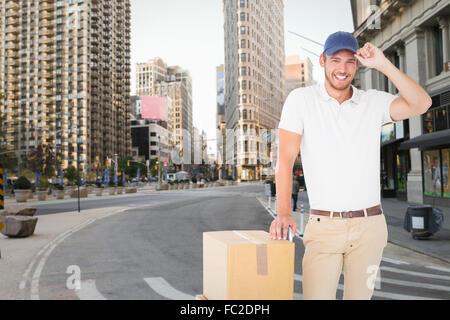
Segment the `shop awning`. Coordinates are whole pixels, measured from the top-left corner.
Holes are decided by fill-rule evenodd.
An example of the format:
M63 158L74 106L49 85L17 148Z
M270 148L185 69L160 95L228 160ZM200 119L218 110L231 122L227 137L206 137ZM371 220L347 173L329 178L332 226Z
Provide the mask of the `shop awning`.
M413 148L417 148L422 149L436 146L445 145L450 145L450 129L446 129L448 130L444 130L431 133L422 135L406 141L400 144L400 150L407 150Z

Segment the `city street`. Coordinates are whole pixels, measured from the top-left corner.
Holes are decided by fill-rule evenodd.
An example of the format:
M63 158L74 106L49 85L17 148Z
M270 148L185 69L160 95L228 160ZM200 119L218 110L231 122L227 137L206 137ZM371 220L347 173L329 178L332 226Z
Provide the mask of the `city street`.
M42 251L39 259L29 267L24 288L26 299L188 299L194 299L195 295L202 293L202 233L206 231L259 229L268 231L272 217L259 200L264 196L264 186L260 184L241 185L229 187L163 192L129 197L125 196L114 199L83 201L82 206L103 206L127 207L126 210L87 225L55 245L48 253ZM377 284L373 299L450 299L450 264L417 253L389 243L385 250L380 276L381 282ZM295 286L295 299L301 299L301 260L305 250L299 237L295 239L296 245ZM74 274L79 271L82 285L79 290L71 287ZM40 214L52 212L49 205L38 206ZM339 287L337 298L341 300L343 291L343 275ZM74 211L75 201L70 209Z

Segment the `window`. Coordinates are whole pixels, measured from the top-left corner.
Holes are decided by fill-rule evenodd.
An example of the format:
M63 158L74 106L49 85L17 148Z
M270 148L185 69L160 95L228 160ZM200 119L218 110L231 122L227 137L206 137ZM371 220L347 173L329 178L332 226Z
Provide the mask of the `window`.
M240 21L245 21L246 20L246 16L244 12L241 12L240 15Z
M442 174L443 196L447 198L450 198L449 174L449 173L448 169L450 165L450 149L448 148L446 149L442 149Z
M240 33L241 35L245 35L246 31L246 30L245 26L241 26L240 29Z
M443 70L443 53L442 34L442 30L438 27L440 26L434 26L432 30L433 40L433 44L432 48L434 56L434 62L435 76L439 75Z
M424 194L430 196L442 196L441 182L441 178L439 150L431 150L429 151L424 151L423 153L424 187Z
M240 0L240 8L245 8L245 0Z
M241 44L240 48L245 48L246 41L244 40L246 39L241 39Z
M449 115L450 103L450 90L441 94L432 97L432 105L430 109L422 117L422 125L424 134L449 129L450 127L450 119Z

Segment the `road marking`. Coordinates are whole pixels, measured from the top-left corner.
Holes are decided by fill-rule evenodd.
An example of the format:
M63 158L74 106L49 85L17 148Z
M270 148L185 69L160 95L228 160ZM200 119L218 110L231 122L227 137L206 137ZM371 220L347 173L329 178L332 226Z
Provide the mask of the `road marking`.
M428 278L443 280L450 281L450 276L438 275L425 273L399 269L396 268L383 266L379 269L386 271L396 273L404 274L421 277Z
M81 281L80 285L80 289L75 291L80 300L107 300L98 290L95 283L95 280L84 280L86 281Z
M192 295L189 295L178 290L171 286L164 278L160 277L154 277L150 278L144 278L148 285L157 293L162 296L172 300L193 300L196 298Z
M30 281L30 296L31 300L39 300L39 284L40 276L47 260L50 255L55 248L63 241L69 236L85 227L94 222L118 213L119 213L132 209L130 208L124 208L117 211L111 213L104 216L90 219L72 228L61 234L53 240L51 241L43 248L38 252L23 275L22 280L19 285L19 289L25 289L28 275L38 260L39 262L32 277Z
M95 221L97 219L90 219L84 223L64 233L51 242L51 244L47 251L43 254L36 268L31 281L31 289L30 287L31 295L31 300L39 300L39 281L41 273L46 262L51 253L56 247L60 243L72 234L77 231Z
M391 299L398 300L439 300L441 299L416 296L406 295L393 293L374 290L373 295L373 296L378 297ZM294 274L294 280L302 282L302 276L298 274ZM344 285L340 284L338 284L338 290L344 290Z
M434 270L441 271L445 272L450 273L450 269L448 268L436 266L426 266L426 268L432 269Z
M386 283L403 286L414 287L428 289L442 291L450 292L450 287L446 286L430 284L426 283L422 283L409 281L399 280L381 277L381 283Z
M392 258L383 257L382 260L383 261L394 264L400 265L404 264L402 265L409 265L410 263L399 260L391 259Z

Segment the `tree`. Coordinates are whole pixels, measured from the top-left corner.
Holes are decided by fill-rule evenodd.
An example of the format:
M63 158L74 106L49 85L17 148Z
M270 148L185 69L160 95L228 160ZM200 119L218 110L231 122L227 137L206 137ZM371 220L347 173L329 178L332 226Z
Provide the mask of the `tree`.
M73 166L69 166L69 167L65 169L63 174L65 179L66 178L69 182L69 185L74 185L74 181L78 181L79 176L78 174L78 170Z
M17 168L17 157L13 150L8 150L8 145L6 139L6 130L5 126L6 120L4 113L1 113L0 116L0 166L4 169L13 170ZM0 93L0 103L3 103L3 95L4 94Z
M55 167L54 169L55 161L55 156L50 147L44 144L45 145L40 145L35 149L28 154L27 164L27 168L33 171L40 171L42 175L49 177L53 177L55 174Z

